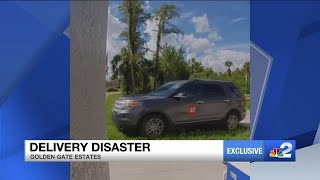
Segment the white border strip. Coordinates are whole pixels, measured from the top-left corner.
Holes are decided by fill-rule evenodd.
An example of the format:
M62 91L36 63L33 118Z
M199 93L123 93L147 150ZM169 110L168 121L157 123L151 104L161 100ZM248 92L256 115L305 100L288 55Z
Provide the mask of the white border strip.
M320 123L319 126L314 140L313 145L320 143Z
M69 25L68 27L63 33L64 35L70 39L70 31L69 27L70 29Z
M267 72L264 79L263 84L262 90L259 98L258 105L255 116L254 117L254 123L252 127L252 131L250 137L252 140L255 133L256 127L260 113L261 107L263 102L263 98L265 93L266 87L269 77L273 60L273 58L260 48L254 43L251 40L250 43L250 47L253 47L255 49L268 59L269 59L267 70Z

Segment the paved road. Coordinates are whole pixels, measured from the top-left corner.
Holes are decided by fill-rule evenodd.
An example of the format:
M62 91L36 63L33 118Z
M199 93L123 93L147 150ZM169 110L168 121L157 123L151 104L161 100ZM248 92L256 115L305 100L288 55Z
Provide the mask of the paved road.
M226 166L224 164L217 162L110 162L109 166L110 174L110 180L172 180L195 180L199 179L204 180L222 180L224 171L226 170Z

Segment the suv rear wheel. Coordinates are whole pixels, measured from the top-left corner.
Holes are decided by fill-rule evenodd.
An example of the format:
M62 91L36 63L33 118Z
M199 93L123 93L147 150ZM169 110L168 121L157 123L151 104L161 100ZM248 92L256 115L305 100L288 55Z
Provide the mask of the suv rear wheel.
M225 128L229 130L233 130L237 128L239 124L239 117L238 113L234 112L232 112L228 114L225 119L224 124Z
M147 115L142 121L139 129L140 131L140 135L150 137L156 137L160 136L164 134L166 130L166 121L164 117L160 115L156 114L150 114L152 115Z

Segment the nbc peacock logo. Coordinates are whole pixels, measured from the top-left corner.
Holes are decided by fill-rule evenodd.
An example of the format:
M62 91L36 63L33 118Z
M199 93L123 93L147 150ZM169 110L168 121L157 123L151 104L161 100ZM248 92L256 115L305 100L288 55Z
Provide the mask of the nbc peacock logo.
M292 155L291 152L293 148L292 144L289 142L285 142L281 144L279 148L274 148L270 151L269 156L269 157L274 158L291 158Z
M283 157L283 152L282 154L283 151L279 149L281 148L273 148L270 152L269 156L272 157L277 157L275 158L279 157Z

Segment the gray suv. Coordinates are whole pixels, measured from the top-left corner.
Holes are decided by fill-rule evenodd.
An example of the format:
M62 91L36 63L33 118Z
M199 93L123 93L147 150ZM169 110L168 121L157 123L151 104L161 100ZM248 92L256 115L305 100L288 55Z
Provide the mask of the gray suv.
M134 129L138 130L141 136L159 136L165 133L169 127L173 127L179 125L194 123L213 122L211 121L222 122L225 128L230 130L238 128L239 121L244 119L246 115L245 104L246 101L244 97L237 86L230 82L207 80L182 80L167 83L150 93L143 95L122 97L116 100L112 110L113 115L113 119L117 127L124 132L129 132L126 130Z

